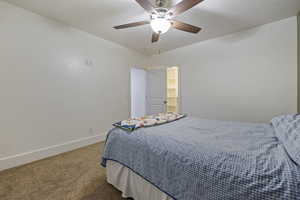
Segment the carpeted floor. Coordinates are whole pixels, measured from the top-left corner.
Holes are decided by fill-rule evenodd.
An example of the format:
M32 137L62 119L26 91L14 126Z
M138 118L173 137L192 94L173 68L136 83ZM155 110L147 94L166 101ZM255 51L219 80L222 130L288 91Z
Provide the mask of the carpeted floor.
M93 145L59 155L22 166L0 172L0 199L3 200L122 200L120 192L106 182L105 169L100 166L100 158L103 147L103 143L99 143L94 145Z

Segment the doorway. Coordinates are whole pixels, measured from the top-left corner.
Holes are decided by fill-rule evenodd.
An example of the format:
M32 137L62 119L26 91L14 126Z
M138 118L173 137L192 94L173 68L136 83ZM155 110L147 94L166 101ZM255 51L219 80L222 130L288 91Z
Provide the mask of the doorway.
M157 68L145 69L141 69L133 68L131 71L131 117L139 117L147 115L151 115L160 113L165 112L180 112L180 92L179 67L159 67Z

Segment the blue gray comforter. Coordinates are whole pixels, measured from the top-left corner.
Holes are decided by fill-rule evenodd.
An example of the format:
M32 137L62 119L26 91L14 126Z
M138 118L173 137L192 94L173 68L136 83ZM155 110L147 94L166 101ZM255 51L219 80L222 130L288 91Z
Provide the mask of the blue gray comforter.
M143 128L130 133L118 128L111 130L108 136L101 165L105 166L107 160L112 160L120 163L128 167L161 190L176 200L215 200L219 199L244 200L248 199L255 200L268 199L272 200L283 199L300 199L300 167L290 156L282 142L276 136L274 126L267 124L237 123L196 119L188 117L172 123L149 128Z

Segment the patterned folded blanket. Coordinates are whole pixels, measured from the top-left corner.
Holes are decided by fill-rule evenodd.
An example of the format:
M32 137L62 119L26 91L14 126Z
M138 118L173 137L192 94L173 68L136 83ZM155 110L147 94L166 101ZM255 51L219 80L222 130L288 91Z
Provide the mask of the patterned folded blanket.
M186 116L187 115L175 113L170 112L168 113L160 113L156 115L152 115L139 118L132 118L115 123L113 126L121 128L129 131L133 131L137 129L142 127L146 127L155 126L171 122L182 118Z

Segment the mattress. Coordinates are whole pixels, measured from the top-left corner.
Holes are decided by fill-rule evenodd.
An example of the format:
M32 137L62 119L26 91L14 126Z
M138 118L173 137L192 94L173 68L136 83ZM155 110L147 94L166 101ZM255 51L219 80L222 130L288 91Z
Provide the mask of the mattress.
M135 200L174 200L166 194L160 191L160 190L126 167L114 161L110 161L107 161L107 170L106 168L107 176L107 182L109 183L122 192L122 197L127 198L131 197Z

